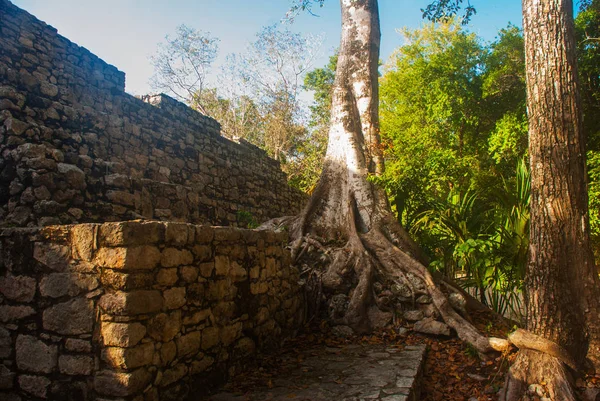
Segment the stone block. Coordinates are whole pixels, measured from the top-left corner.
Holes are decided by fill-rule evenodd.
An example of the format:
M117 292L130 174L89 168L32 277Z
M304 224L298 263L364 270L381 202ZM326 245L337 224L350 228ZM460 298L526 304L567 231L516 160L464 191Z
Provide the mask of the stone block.
M163 291L163 296L165 300L165 307L168 309L176 309L180 308L186 304L186 287L175 287L167 290Z
M140 367L148 365L152 363L154 354L154 343L145 343L131 348L109 347L102 349L102 359L114 368L131 370Z
M215 327L207 327L202 332L202 341L201 346L203 350L207 350L219 344L220 342L219 329Z
M92 350L92 345L90 341L86 340L77 339L71 338L67 338L65 342L65 346L66 350L73 352L84 353L90 353Z
M188 372L188 367L184 364L179 364L174 367L170 369L164 371L162 378L159 384L160 387L165 387L170 385L182 379Z
M228 300L233 299L237 292L237 288L227 279L222 280L214 281L209 282L208 292L206 292L206 298L211 301Z
M197 331L198 332L192 332L188 334L184 335L180 337L176 340L177 348L177 358L183 358L195 355L200 349L201 343L201 333Z
M233 242L239 240L241 237L241 230L236 228L230 227L214 227L214 240L224 242Z
M56 345L48 345L32 336L24 335L18 335L16 342L16 360L19 370L37 373L51 373L57 365L57 360L58 350Z
M36 242L34 245L34 258L39 262L53 270L58 271L63 271L68 268L71 257L71 248L63 245L52 243L46 243Z
M143 339L146 334L146 327L142 324L137 322L127 323L122 323L102 322L101 329L101 334L103 338L103 343L105 346L128 347L132 347L138 344Z
M200 360L195 360L191 363L190 370L190 374L192 375L196 375L204 372L212 366L213 366L214 362L215 362L214 358L207 356L203 356L205 357Z
M36 280L33 278L25 276L17 276L7 275L0 278L0 292L6 299L18 302L31 302L35 296L36 288Z
M160 352L161 362L163 366L167 366L168 364L174 360L177 354L177 347L174 341L169 341L171 342L165 343L163 344L160 350Z
M166 248L163 252L160 260L163 267L176 267L185 265L189 265L193 263L193 257L192 253L188 249L180 250L176 248Z
M9 368L4 365L0 365L0 390L9 390L13 388L14 386L14 381L16 374L9 369Z
M215 259L215 273L220 276L225 276L229 273L230 267L229 258L226 256L216 256Z
M135 315L159 312L163 306L163 298L160 291L152 290L136 290L128 292L118 291L104 295L100 298L99 305L102 309L108 313L118 315Z
M214 230L212 227L208 226L197 226L196 229L195 238L195 242L201 244L208 244L212 242L214 237Z
M69 335L91 334L93 328L94 316L94 308L93 301L82 297L73 299L66 302L55 305L43 311L43 328L60 334Z
M228 346L240 337L242 332L242 324L243 323L239 322L232 325L226 326L221 328L220 333L220 339L224 346Z
M152 270L157 266L161 259L161 252L157 247L148 245L141 246L106 248L100 248L96 254L94 259L94 263L99 266L113 269L134 270Z
M4 305L0 305L0 322L4 323L18 321L29 317L36 314L35 310L31 307L22 305L18 306Z
M99 241L101 246L121 246L142 245L157 244L164 241L165 231L164 223L158 222L130 221L131 222L108 223L102 224L99 229Z
M177 268L164 268L159 270L156 276L156 281L160 286L164 286L168 287L172 286L176 284L179 278L178 277Z
M71 234L71 242L73 257L79 259L91 262L96 245L96 237L98 229L98 224L80 224L72 227Z
M41 376L24 375L20 375L18 379L19 386L23 391L32 395L36 397L46 399L47 395L48 388L51 382L48 378Z
M209 278L211 277L215 267L214 262L210 262L206 263L199 264L199 268L201 276L205 278Z
M165 236L165 240L168 244L172 244L178 246L185 245L188 241L189 225L184 223L166 223L165 225L166 231Z
M68 186L77 189L85 189L86 185L85 180L85 173L75 165L64 163L58 163L57 165L58 173L64 176L67 182Z
M212 258L212 248L208 245L195 245L192 250L195 257L198 262L206 262L211 260Z
M101 274L100 279L104 287L108 289L123 290L132 290L150 288L154 283L154 274L150 271L127 271L108 269L103 269Z
M208 309L201 310L195 312L189 316L184 317L183 321L183 325L196 325L210 317L212 313L210 308Z
M94 360L92 357L83 355L61 355L58 360L58 364L60 372L67 375L89 375L93 372L94 366Z
M169 314L161 313L151 319L148 325L148 334L157 341L167 342L171 340L180 332L182 323L181 318L181 311L175 311Z
M118 372L105 370L97 373L94 378L94 388L99 394L118 397L125 397L135 395L141 393L152 380L152 374L144 368L141 368L132 372Z
M185 282L190 283L194 283L197 279L199 274L199 270L198 267L194 266L184 266L179 269L179 273L181 277Z
M92 275L75 273L53 273L41 279L40 286L40 292L43 297L59 298L65 296L73 297L85 292L92 291L98 287L98 279Z

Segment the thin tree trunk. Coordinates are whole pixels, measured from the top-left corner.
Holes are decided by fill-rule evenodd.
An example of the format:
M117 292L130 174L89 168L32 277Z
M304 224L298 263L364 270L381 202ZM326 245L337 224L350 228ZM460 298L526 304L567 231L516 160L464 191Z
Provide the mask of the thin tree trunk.
M529 148L531 175L531 210L529 255L525 283L527 330L556 344L582 366L590 345L597 348L590 350L590 357L597 355L598 333L598 279L590 246L584 144L582 133L582 119L578 89L573 20L573 6L571 0L523 0L523 22L526 54L527 98L529 125ZM507 400L519 400L528 384L546 383L548 393L553 400L571 400L575 398L568 384L569 378L561 362L556 357L537 351L521 350L508 376L503 397Z

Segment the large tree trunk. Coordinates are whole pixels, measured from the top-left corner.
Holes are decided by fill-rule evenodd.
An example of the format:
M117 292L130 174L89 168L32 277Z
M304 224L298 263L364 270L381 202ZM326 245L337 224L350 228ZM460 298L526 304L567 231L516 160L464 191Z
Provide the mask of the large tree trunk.
M527 99L529 122L529 148L531 175L531 211L529 260L526 273L525 286L527 317L526 328L530 332L555 344L568 357L560 359L547 352L521 350L507 378L503 400L519 400L530 384L546 383L546 391L552 400L575 400L564 363L566 359L575 361L572 368L581 369L587 356L598 366L599 325L598 304L600 293L597 273L589 241L589 233L584 142L582 132L582 118L578 91L572 0L523 0L523 17L528 95Z
M295 261L313 272L315 294L312 298L317 308L321 301L321 289L328 301L329 316L334 324L349 326L357 332L369 331L392 318L394 312L402 309L401 300L415 306L415 298L426 293L432 301L433 315L440 316L463 339L474 345L481 353L507 347L507 341L485 338L466 320L453 309L425 266L426 262L419 249L393 216L385 192L369 181L367 176L380 174L384 168L380 144L378 112L378 70L380 33L377 0L341 0L342 22L342 36L332 97L331 121L328 146L322 175L309 203L300 216L284 219L276 222L289 228L293 244L292 255Z

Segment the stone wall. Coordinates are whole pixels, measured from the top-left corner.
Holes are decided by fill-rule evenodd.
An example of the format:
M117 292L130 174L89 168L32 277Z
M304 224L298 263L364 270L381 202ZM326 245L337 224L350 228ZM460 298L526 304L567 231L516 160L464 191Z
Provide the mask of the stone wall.
M236 373L255 352L280 341L299 327L302 321L302 293L298 288L298 271L289 265L289 252L283 248L288 236L269 232L173 223L132 221L122 223L84 224L33 229L13 228L0 231L0 397L5 401L32 400L181 400L196 387L205 385L206 381Z
M298 213L306 199L303 194L289 187L278 163L257 148L246 143L235 143L220 136L220 127L217 122L164 95L146 96L139 99L124 93L125 74L58 34L56 30L5 0L0 0L0 163L0 223L12 226L27 226L114 221L142 218L237 226L248 213L259 222L275 217Z

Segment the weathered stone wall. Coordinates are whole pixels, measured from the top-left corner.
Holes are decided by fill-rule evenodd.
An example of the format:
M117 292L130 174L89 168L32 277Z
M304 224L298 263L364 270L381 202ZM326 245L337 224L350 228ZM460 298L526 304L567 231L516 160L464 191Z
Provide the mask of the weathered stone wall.
M29 229L16 228L0 231L0 397L5 401L46 399L55 400L181 400L195 387L227 374L235 374L256 351L279 341L299 327L302 320L302 293L298 288L298 271L289 265L289 252L283 248L288 236L270 232L174 223L132 221L121 223L87 224Z
M269 218L298 213L306 199L303 194L289 187L278 163L257 148L246 143L234 143L220 136L220 127L217 122L164 95L148 96L139 99L124 93L125 74L58 34L56 30L5 0L0 0L0 224L16 226L27 226L128 220L142 217L164 220L237 226L244 211L260 222Z

